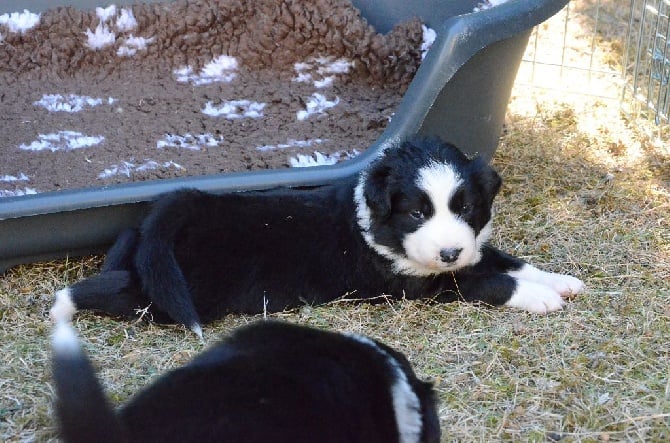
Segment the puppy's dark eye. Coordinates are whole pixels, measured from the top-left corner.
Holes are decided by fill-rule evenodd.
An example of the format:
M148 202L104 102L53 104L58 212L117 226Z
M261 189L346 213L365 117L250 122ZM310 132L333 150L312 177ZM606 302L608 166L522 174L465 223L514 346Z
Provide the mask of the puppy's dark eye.
M470 203L464 203L461 207L460 213L462 214L466 214L470 212L473 208L473 205Z
M411 217L417 220L422 220L424 217L424 213L420 210L412 210L409 214Z

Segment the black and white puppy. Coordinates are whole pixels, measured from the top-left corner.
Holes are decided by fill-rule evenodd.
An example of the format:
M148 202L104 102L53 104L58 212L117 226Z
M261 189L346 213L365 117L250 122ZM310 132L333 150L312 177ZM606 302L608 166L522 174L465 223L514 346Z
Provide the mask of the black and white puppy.
M158 198L138 230L124 231L109 252L101 273L57 292L54 309L92 309L115 315L131 316L148 311L156 321L183 323L201 336L201 324L233 312L252 313L278 311L304 304L324 303L347 295L357 299L377 298L383 294L396 298L430 298L444 302L462 299L496 306L505 305L539 313L559 310L564 304L563 297L582 292L583 282L571 276L544 272L487 244L491 228L491 206L502 182L498 174L482 159L468 160L457 148L437 140L416 139L387 150L358 175L336 183L303 189L280 189L212 195L194 190L177 191Z
M404 355L379 342L363 336L345 335L273 321L260 322L238 329L229 337L198 356L185 366L167 373L136 395L117 412L112 409L89 361L79 344L76 334L68 322L58 320L53 337L53 373L57 395L56 409L63 439L66 443L115 442L252 442L437 443L441 439L435 396L430 383L418 379Z

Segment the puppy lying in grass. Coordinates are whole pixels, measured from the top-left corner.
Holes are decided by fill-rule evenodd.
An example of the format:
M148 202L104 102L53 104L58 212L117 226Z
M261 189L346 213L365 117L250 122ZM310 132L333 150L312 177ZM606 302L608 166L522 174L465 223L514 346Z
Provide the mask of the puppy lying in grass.
M504 305L542 314L563 308L564 298L583 291L583 283L575 277L542 271L489 245L492 203L501 185L501 178L485 161L468 159L455 147L437 140L414 139L386 150L358 175L333 183L308 188L239 192L215 195L193 190L178 191L159 197L139 227L122 232L108 253L101 273L57 292L54 310L76 308L132 317L147 311L155 321L182 323L202 337L201 324L231 313L275 312L301 305L325 303L352 293L356 299L375 299L382 295L406 299L429 298L442 302L465 300L495 306Z

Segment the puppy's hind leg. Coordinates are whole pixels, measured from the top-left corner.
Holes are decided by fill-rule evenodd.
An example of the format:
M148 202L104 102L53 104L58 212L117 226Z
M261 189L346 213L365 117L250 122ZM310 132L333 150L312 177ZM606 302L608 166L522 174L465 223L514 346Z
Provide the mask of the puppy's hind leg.
M133 269L133 256L136 250L139 237L139 233L136 229L128 228L120 232L115 242L106 253L105 259L101 268L101 272L122 270L129 271Z
M143 297L131 273L127 271L107 271L83 280L56 292L54 305L49 313L53 321L69 321L77 310L86 309L103 312L110 315L126 317L135 317L138 310L145 308L149 303L148 299Z
M202 339L201 323L192 298L190 288L175 255L175 241L185 227L189 225L192 217L198 217L197 209L202 203L203 193L193 190L183 190L166 195L155 202L151 211L142 223L140 230L140 238L134 258L134 267L140 280L143 293L162 311L168 314L171 319L188 327Z
M186 281L173 256L169 254L168 256L149 261L153 263L145 268L137 267L143 281L143 291L158 308L167 313L172 320L186 326L202 339L203 335L200 319L190 295ZM138 258L143 257L139 253Z
M162 240L156 239L149 241L145 238L138 248L135 258L135 265L142 284L142 290L156 307L168 314L171 319L188 327L202 339L202 329L200 319L190 294L187 282L178 264L170 245Z

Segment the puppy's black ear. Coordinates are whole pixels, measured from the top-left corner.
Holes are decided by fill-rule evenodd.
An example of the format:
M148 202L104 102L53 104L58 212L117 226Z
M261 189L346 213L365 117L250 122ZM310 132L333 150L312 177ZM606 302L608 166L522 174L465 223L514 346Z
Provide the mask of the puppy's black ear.
M500 176L487 162L480 158L474 159L472 165L476 173L477 180L484 194L490 198L490 202L492 202L494 198L498 193L502 184L502 180Z
M391 198L389 186L391 167L382 161L377 161L367 172L364 187L364 193L365 202L371 210L374 215L381 218L387 217L391 211Z

